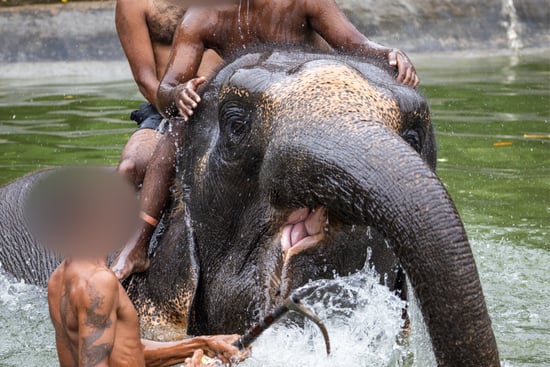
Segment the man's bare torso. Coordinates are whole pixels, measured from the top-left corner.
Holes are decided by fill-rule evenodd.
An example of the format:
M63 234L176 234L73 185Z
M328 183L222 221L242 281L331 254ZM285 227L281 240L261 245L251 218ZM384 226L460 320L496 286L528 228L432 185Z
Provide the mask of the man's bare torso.
M204 36L206 47L214 49L224 58L242 50L251 45L266 44L283 44L310 45L324 49L330 49L326 42L313 30L303 9L292 0L271 1L267 0L243 0L240 4L219 6L214 9L203 8L198 10L203 18L206 13L211 20L209 24L205 26L204 30L211 28Z
M159 79L163 76L169 57L171 47L174 34L180 21L185 13L187 7L183 6L176 6L172 1L154 0L147 0L147 7L145 11L146 17L146 21L155 58L157 69L157 75ZM182 5L185 3L182 0Z
M157 73L159 80L163 77L169 58L174 35L188 7L185 4L185 0L178 1L170 0L144 0L148 3L145 11L146 21L155 58ZM218 66L221 61L218 55L211 50L207 50L198 73L198 75L210 75L214 69Z
M88 262L70 261L65 260L51 276L48 286L48 298L50 314L56 333L56 342L61 367L73 367L79 365L79 343L83 343L86 336L79 335L78 308L84 306L79 295L83 290L93 292L93 283L90 279L99 272L105 275L111 274L116 281L114 274L104 265L93 265ZM116 338L109 356L109 363L111 367L132 365L137 367L145 366L144 361L143 349L139 335L139 323L136 312L130 300L122 287L118 284L118 295L114 295L118 301L116 309ZM97 317L94 313L94 307L102 302L102 296L99 292L87 310L86 323L94 323Z
M186 6L178 6L172 2L159 0L148 0L148 7L146 11L146 20L150 34L152 43L158 45L170 47L172 43L174 34L186 10ZM182 0L181 5L185 4Z

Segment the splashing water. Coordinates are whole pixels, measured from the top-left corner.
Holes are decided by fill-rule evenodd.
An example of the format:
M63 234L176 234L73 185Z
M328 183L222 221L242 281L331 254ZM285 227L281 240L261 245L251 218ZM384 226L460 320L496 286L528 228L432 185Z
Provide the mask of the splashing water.
M312 309L326 324L331 338L332 352L330 357L326 356L324 343L318 328L308 321L303 326L300 318L290 315L286 321L276 325L264 333L253 346L253 353L250 359L240 365L244 367L279 367L291 365L308 366L349 366L353 365L399 367L403 366L418 367L434 366L429 339L422 323L420 313L414 302L409 307L412 324L412 335L407 337L403 334L401 315L405 303L378 282L379 276L369 270L346 277L313 282L299 290L303 303ZM49 321L45 289L14 281L4 273L0 273L0 306L1 310L0 323L7 326L11 333L8 340L0 342L0 366L17 366L23 359L31 365L54 366L56 359L53 329ZM34 355L28 357L30 350Z
M289 321L277 325L266 331L254 345L252 357L241 366L248 367L279 367L291 365L304 366L389 366L435 366L429 339L422 323L420 313L414 301L409 309L412 322L412 336L406 336L402 328L401 313L406 304L386 287L378 283L379 276L373 271L367 270L350 276L312 282L296 292L303 298L302 302L314 311L326 324L330 335L332 350L331 357L326 357L322 336L318 328L308 321L304 326L297 324L291 314Z
M238 26L238 30L241 40L244 41L244 34L242 28L241 16L242 6L242 0L239 1L238 12L238 16L237 20Z
M237 23L239 35L241 39L242 42L243 40L243 46L242 44L243 49L246 49L246 45L244 43L245 38L244 37L244 33L242 28L242 24L243 24L241 15L242 11L242 4L243 0L239 0ZM250 32L250 22L249 18L250 6L250 0L246 0L246 12L245 17L246 33L249 34Z
M435 366L431 345L419 308L414 297L409 304L408 310L411 320L411 336L405 336L402 329L401 310L405 303L378 282L378 277L371 269L350 276L312 282L298 291L303 298L302 302L320 316L327 326L331 338L332 352L330 357L326 356L322 337L318 328L307 320L302 328L299 317L290 317L288 321L277 324L263 334L254 345L251 358L243 363L242 367L324 366L421 367ZM547 264L550 258L546 252L536 249L523 249L519 251L507 241L495 241L478 234L479 229L470 229L476 237L484 239L474 242L474 251L484 277L482 278L501 351L516 356L527 353L525 347L533 351L539 337L536 331L549 323L546 312L545 293L546 270L542 265ZM53 328L49 320L45 289L16 281L10 276L5 274L0 268L0 367L13 367L22 365L52 367L57 365ZM545 353L542 348L537 355L538 364L525 364L518 360L502 360L502 367L546 365ZM529 303L514 307L515 299L531 299ZM532 285L525 280L529 276L537 280Z
M4 273L0 265L0 330L0 366L18 366L22 365L33 366L53 366L56 359L56 352L54 342L54 334L53 327L50 322L47 305L46 293L45 289L15 281Z
M247 0L247 4L246 15L245 19L247 27L247 32L249 35L250 31L250 19L249 15L250 11L250 0Z

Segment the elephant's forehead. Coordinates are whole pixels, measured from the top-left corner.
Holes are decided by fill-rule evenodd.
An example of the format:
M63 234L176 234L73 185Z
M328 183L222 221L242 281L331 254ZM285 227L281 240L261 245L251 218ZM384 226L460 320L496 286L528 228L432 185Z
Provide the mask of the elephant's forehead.
M331 119L354 121L360 120L382 122L396 132L401 123L401 114L397 101L388 94L375 86L357 70L344 64L332 62L326 63L315 62L309 64L286 78L271 85L265 92L262 99L262 106L266 113L272 117L281 117L282 114L303 121L320 121Z
M232 96L236 96L240 98L246 99L250 98L250 91L247 89L243 87L238 87L234 85L230 84L226 85L224 85L220 88L218 97L219 101L223 101L224 100L230 95Z

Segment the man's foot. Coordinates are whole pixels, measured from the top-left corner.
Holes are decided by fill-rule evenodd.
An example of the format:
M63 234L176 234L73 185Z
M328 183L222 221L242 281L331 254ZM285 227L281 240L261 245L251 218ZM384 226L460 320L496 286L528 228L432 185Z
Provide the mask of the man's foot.
M114 273L117 278L121 281L125 279L132 274L135 273L145 272L150 266L150 261L147 256L143 251L138 251L137 249L129 250L124 249L116 258L111 266L111 269Z
M132 274L146 271L150 266L150 261L148 258L148 252L149 242L155 229L158 224L158 220L148 215L144 212L140 212L140 217L142 221L141 225L126 245L112 263L111 268L119 280L123 280Z
M150 262L148 258L148 248L142 244L144 235L143 230L139 230L132 238L122 250L120 254L116 257L111 266L111 269L119 280L123 280L132 274L147 271L150 265ZM145 242L149 241L145 238Z

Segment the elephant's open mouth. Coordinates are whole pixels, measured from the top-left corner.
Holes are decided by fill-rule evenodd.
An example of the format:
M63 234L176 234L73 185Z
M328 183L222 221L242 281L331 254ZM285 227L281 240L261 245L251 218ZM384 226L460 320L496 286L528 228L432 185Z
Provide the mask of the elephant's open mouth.
M316 247L324 237L324 233L328 223L327 211L323 206L315 209L303 208L293 211L289 216L286 222L281 229L281 238L280 242L283 253L283 259L286 262L293 256L307 249Z

